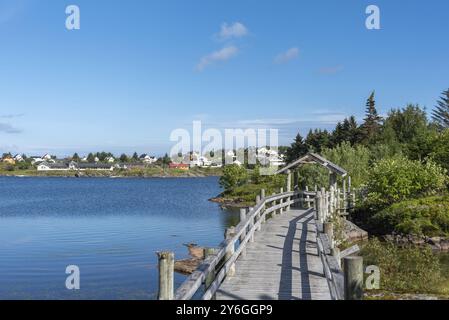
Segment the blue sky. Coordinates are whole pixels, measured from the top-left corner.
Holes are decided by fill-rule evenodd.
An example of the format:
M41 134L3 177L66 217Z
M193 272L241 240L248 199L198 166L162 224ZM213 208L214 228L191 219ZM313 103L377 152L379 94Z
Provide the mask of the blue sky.
M415 102L431 110L441 92L449 87L449 25L447 0L374 1L353 0L339 1L258 0L221 1L187 0L142 1L71 0L0 0L0 152L52 153L60 155L105 150L117 153L134 151L157 154L167 151L173 144L169 139L171 131L177 128L191 129L193 120L202 120L205 127L224 128L268 127L280 129L281 144L290 143L296 132L306 133L310 127L332 128L336 121L353 114L359 119L363 118L365 100L372 90L376 89L379 112L385 113L392 108ZM65 27L65 7L71 4L79 5L81 13L81 30L68 31ZM365 8L372 3L380 7L381 13L381 30L366 30L365 25Z

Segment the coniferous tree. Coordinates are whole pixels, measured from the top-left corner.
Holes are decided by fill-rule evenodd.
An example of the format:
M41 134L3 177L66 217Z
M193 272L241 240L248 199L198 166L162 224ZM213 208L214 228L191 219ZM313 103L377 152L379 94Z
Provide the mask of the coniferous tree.
M80 158L78 154L76 153L74 153L73 157L72 155L72 160L77 162L80 161Z
M375 98L375 94L374 90L367 100L366 107L366 114L363 125L362 124L361 129L362 139L364 143L368 143L372 142L375 137L377 136L380 131L382 124L382 117L379 116L376 107Z
M294 141L291 145L287 152L287 162L291 162L296 160L301 157L307 154L308 150L307 146L304 141L303 137L298 133Z
M432 118L439 128L442 129L449 128L449 89L442 93L443 95L437 103L437 105L434 110L432 114Z
M88 162L91 163L95 162L95 155L94 157L93 153L89 153L87 159Z

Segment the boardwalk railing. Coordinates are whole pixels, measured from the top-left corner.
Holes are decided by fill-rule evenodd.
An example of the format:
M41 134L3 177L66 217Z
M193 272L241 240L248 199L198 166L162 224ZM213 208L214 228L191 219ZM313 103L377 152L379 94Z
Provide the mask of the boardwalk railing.
M206 300L214 299L216 293L226 276L233 276L235 272L235 264L238 258L245 255L247 244L254 241L255 233L261 230L264 223L270 218L289 210L291 206L298 204L304 208L314 208L316 213L315 220L317 228L317 249L323 265L324 273L327 279L332 299L337 300L345 299L345 284L344 277L341 267L341 262L339 250L335 245L332 218L341 214L341 209L345 212L350 208L349 193L342 195L332 187L330 191L323 189L312 192L307 189L303 191L296 191L282 192L267 197L264 190L257 196L255 207L249 208L249 212L245 209L241 209L239 224L226 230L225 239L216 249L206 249L204 261L182 284L173 295L173 270L163 271L169 275L160 274L160 287L164 288L168 287L170 292L163 294L159 293L159 299L191 300L192 298ZM172 266L172 261L167 264Z
M247 243L254 241L254 236L255 232L260 231L262 226L271 215L281 214L294 204L301 200L298 196L301 192L287 192L276 195L266 197L262 189L261 196L257 196L255 208L250 208L249 211L236 227L228 229L226 233L226 239L219 245L219 249L214 254L207 257L195 272L191 274L177 290L174 296L175 300L187 300L192 299L197 292L202 286L209 274L214 273L214 279L205 290L204 294L202 294L201 299L206 300L213 299L214 295L219 288L221 283L227 275L232 275L235 271L235 262L240 255L244 255Z

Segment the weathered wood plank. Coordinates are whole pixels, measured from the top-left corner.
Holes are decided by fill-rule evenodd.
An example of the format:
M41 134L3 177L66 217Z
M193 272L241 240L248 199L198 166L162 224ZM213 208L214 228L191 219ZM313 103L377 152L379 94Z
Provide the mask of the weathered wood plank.
M331 299L329 287L323 269L323 264L317 250L316 233L316 227L313 210L291 210L282 215L278 215L263 225L263 230L255 235L255 242L246 246L247 253L245 257L239 259L235 262L236 272L234 276L225 278L217 292L217 299L226 300L230 299L249 300L254 299L261 300L278 299L282 300L297 299ZM272 210L279 209L279 205L275 205ZM291 200L282 205L287 206Z

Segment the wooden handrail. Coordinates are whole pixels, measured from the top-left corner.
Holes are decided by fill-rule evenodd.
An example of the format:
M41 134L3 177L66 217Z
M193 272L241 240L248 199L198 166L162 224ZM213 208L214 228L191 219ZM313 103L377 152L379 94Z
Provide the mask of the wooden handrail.
M202 297L203 300L211 299L218 289L221 283L256 231L266 219L267 215L276 211L290 206L300 200L298 199L289 199L294 196L302 193L300 192L287 192L262 198L260 202L247 214L246 219L240 222L236 227L232 237L223 241L219 246L219 250L214 255L207 257L203 263L190 275L176 291L174 296L175 300L187 300L191 299L202 285L207 275L217 267L230 249L235 247L235 245L241 238L245 232L245 236L231 257L227 259L224 264L216 274L216 277ZM266 208L268 204L282 199L282 203Z

